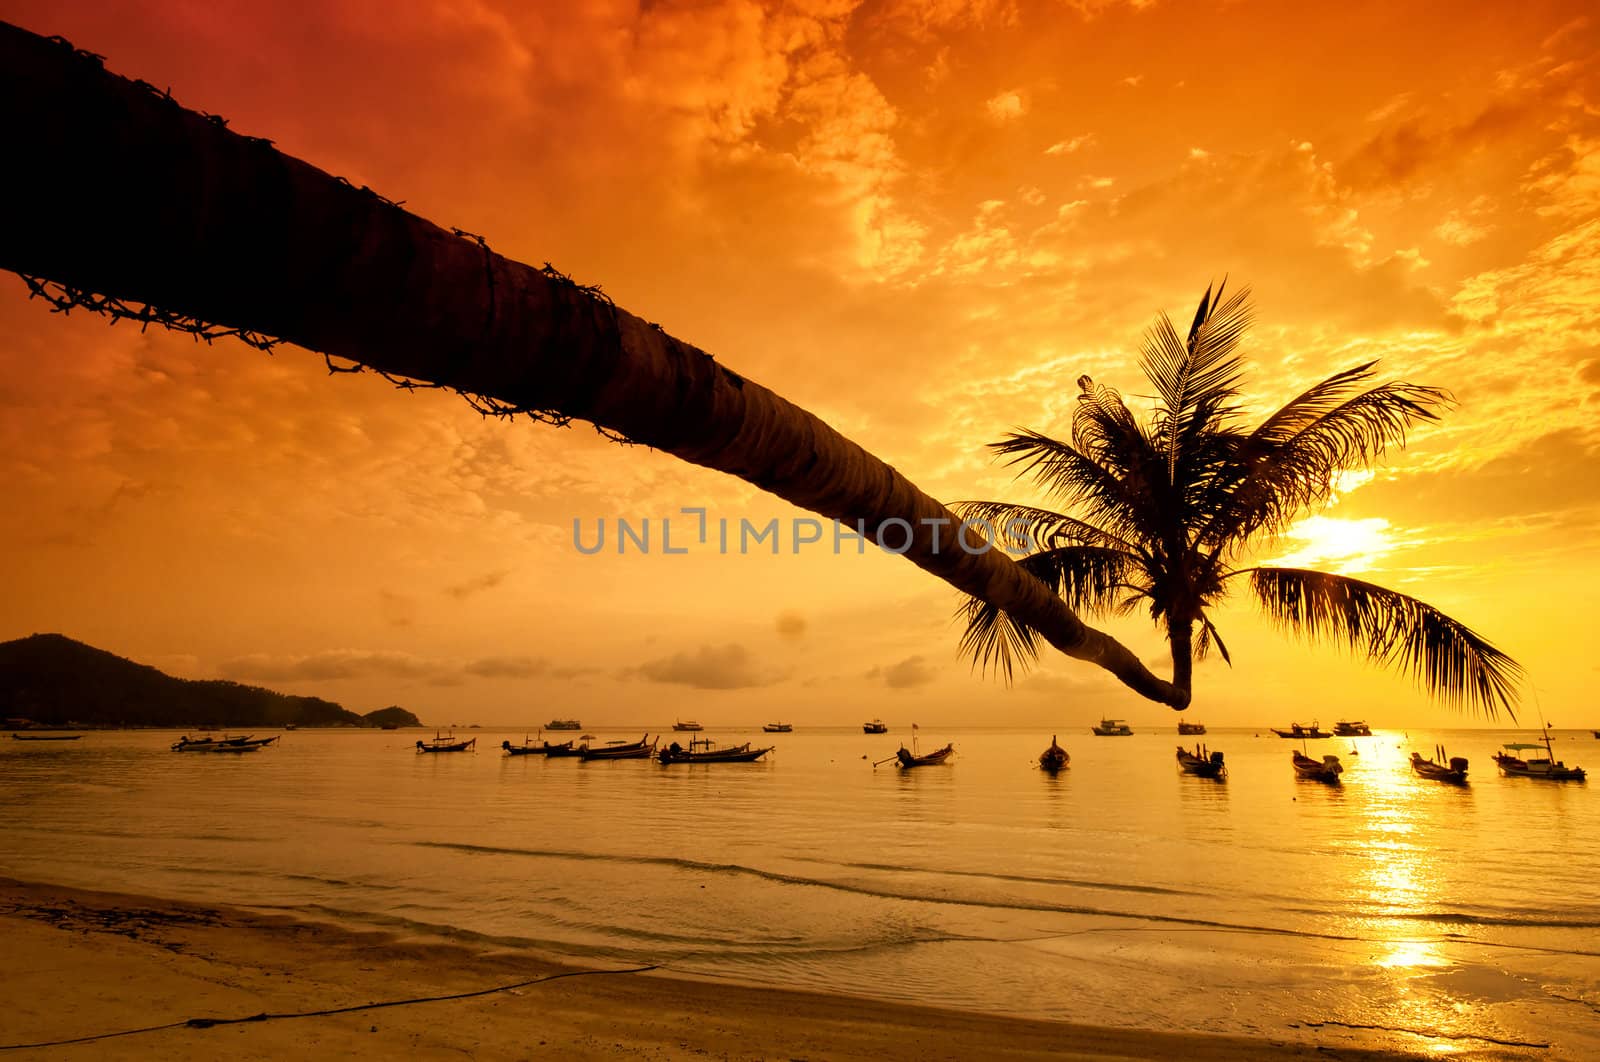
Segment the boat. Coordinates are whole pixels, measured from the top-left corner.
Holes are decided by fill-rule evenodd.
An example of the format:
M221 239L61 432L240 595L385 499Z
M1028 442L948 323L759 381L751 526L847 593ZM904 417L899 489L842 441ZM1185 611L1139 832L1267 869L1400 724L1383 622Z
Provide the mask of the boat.
M1317 781L1338 786L1343 768L1337 756L1333 755L1325 755L1320 762L1298 752L1292 752L1292 759L1294 770L1299 778Z
M21 741L79 741L83 735L79 734L69 735L43 734L21 734L13 732L11 736L14 740Z
M582 725L579 720L571 719L555 719L546 724L546 729L559 730L582 730Z
M415 742L418 753L438 753L467 751L474 748L476 741L476 737L457 741L452 735L440 735L438 732L432 741L426 742L419 740Z
M867 734L884 734L888 732L888 727L879 719L874 719L873 721L863 724L863 731Z
M704 729L703 725L695 721L691 720L687 721L679 720L673 724L672 729L678 732L698 732Z
M1200 723L1178 722L1178 734L1181 736L1198 736L1207 734L1206 726Z
M1593 730L1593 734L1596 739L1600 739L1600 730Z
M1297 723L1292 723L1290 729L1269 728L1280 737L1288 739L1325 739L1334 735L1321 729L1315 721L1309 728Z
M1198 744L1192 753L1182 746L1178 746L1176 756L1178 764L1183 772L1200 777L1222 780L1226 778L1227 774L1223 753L1219 751L1209 751Z
M763 731L767 733L788 733L793 731L793 725L789 723L769 723L762 726Z
M520 745L513 745L507 740L503 740L501 746L509 756L536 755L541 755L546 753L545 743L535 745L530 738L525 737L524 742Z
M1128 724L1124 720L1110 719L1102 719L1099 724L1092 727L1093 733L1099 736L1132 736L1133 732Z
M651 740L647 734L638 742L609 744L601 747L581 746L579 750L579 756L582 761L629 759L649 759L655 752L657 740Z
M692 739L687 749L675 741L661 750L658 757L661 764L688 763L744 762L756 762L771 751L774 747L754 747L748 742L742 745L716 748L710 739Z
M283 727L284 731L294 731L298 729L298 724L290 722L292 723L285 723Z
M1058 745L1056 736L1052 735L1051 745L1041 753L1038 759L1040 769L1053 774L1067 768L1070 762L1070 755Z
M267 738L257 739L250 735L221 738L206 737L197 739L184 735L170 747L174 751L206 752L221 749L237 749L251 747L263 747L277 741L281 735L277 735Z
M1370 726L1363 721L1345 721L1341 720L1335 724L1333 732L1334 736L1348 737L1367 736L1373 736Z
M1434 754L1437 759L1426 759L1413 750L1410 757L1411 766L1414 773L1423 778L1452 784L1463 785L1467 783L1468 761L1465 757L1447 757L1443 745L1436 745Z
M1555 759L1548 732L1545 732L1542 744L1510 743L1503 745L1502 750L1493 755L1503 775L1510 776L1565 781L1586 781L1586 773L1582 767L1577 766L1569 768L1561 761ZM1531 751L1542 749L1546 752L1546 758L1531 757L1525 758L1516 754Z
M579 746L570 740L566 742L552 744L546 740L543 746L543 754L548 758L575 757L581 756L585 746Z
M928 754L919 755L907 749L902 745L894 757L901 769L909 769L915 767L944 764L953 752L953 743Z
M218 743L204 750L214 755L221 754L238 754L259 751L265 743L253 743L241 745L231 745Z

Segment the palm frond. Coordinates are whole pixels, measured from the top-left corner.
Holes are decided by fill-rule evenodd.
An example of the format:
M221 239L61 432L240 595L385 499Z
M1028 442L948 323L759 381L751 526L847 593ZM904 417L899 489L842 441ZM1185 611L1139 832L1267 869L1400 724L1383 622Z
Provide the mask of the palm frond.
M1373 661L1412 675L1427 692L1453 706L1466 706L1493 719L1502 707L1515 720L1516 689L1523 671L1517 663L1460 622L1413 597L1347 577L1299 569L1251 568L1251 587L1265 611L1278 624L1314 640L1341 642Z
M1148 504L1148 493L1141 493L1139 484L1121 477L1069 444L1035 432L1018 431L989 446L1021 475L1027 475L1058 499L1081 507L1085 521L1127 541L1136 541L1142 537L1143 525L1141 506Z
M1242 370L1242 360L1235 351L1252 318L1247 289L1222 302L1224 283L1214 294L1209 286L1199 305L1187 337L1181 338L1169 317L1163 314L1144 338L1142 367L1161 400L1152 427L1157 450L1163 455L1169 483L1177 483L1179 462L1186 445L1216 425L1232 408Z
M1123 477L1141 472L1152 451L1149 439L1115 389L1098 384L1088 375L1078 377L1080 392L1073 411L1073 443L1076 449L1100 465Z
M1012 618L1008 613L986 601L969 597L957 611L967 624L958 648L960 653L971 658L985 676L993 669L1002 675L1008 684L1012 681L1014 670L1026 670L1038 657L1038 640L1032 629Z
M1094 545L1133 551L1135 547L1118 536L1077 518L1038 507L992 501L959 501L947 506L962 519L986 525L994 530L993 540L1012 553L1033 552L1043 549L1075 544Z
M1208 656L1211 645L1214 641L1216 647L1225 663L1231 667L1231 657L1226 646L1213 622L1206 616L1202 615L1200 630L1195 643L1195 654L1197 659L1204 659Z
M1139 569L1139 558L1121 550L1096 546L1070 545L1041 551L1019 560L1020 565L1062 597L1073 610L1101 613L1117 608L1117 593L1129 589L1129 579Z
M1338 373L1299 396L1245 438L1210 487L1222 502L1196 541L1213 542L1244 538L1260 530L1281 531L1305 510L1328 500L1342 471L1370 466L1391 446L1403 446L1409 430L1417 423L1438 419L1438 410L1452 400L1444 389L1391 381L1350 396L1350 391L1371 376L1371 363Z

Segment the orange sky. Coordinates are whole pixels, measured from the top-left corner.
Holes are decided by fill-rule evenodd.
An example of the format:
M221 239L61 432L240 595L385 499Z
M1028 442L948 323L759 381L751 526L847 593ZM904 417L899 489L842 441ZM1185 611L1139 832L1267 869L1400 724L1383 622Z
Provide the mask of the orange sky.
M1600 385L1600 21L1581 3L1341 3L891 2L329 3L295 12L238 3L0 3L0 17L106 55L109 65L441 223L483 233L501 253L559 267L811 409L944 499L1026 496L981 448L1015 425L1065 435L1079 372L1139 395L1136 340L1158 310L1180 315L1224 272L1258 294L1249 389L1264 406L1337 369L1380 356L1387 374L1454 389L1460 407L1329 510L1262 554L1357 573L1444 606L1521 659L1556 725L1597 726L1595 651L1582 619L1599 594L1596 396ZM901 720L1075 727L1107 713L1167 726L1172 718L1084 665L1053 658L1012 689L975 677L956 655L955 593L901 560L880 554L579 556L572 519L668 517L687 504L760 522L798 512L736 481L575 429L481 420L461 400L325 372L320 358L292 348L274 355L47 315L8 274L0 292L0 639L55 630L188 677L222 677L326 696L362 710L400 702L431 722L522 723L566 714L605 723ZM1192 716L1221 726L1355 715L1406 726L1457 721L1409 684L1273 634L1242 598L1217 616L1235 665L1202 664ZM1163 647L1137 616L1107 625L1148 658Z

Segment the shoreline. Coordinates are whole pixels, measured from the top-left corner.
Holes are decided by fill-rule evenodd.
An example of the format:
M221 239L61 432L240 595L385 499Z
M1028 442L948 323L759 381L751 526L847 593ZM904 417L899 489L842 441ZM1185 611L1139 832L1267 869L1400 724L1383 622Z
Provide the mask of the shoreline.
M1117 1059L1418 1058L1398 1038L1338 1028L1285 1028L1283 1037L1256 1038L1115 1028L1003 1016L697 979L660 969L636 972L567 966L511 950L445 938L428 939L271 913L0 878L0 921L9 947L0 951L0 977L14 988L0 1014L0 1048L139 1030L138 1034L5 1053L13 1057L170 1059L303 1057L530 1058L691 1057L825 1059ZM208 1028L183 1024L193 1018L224 1020Z

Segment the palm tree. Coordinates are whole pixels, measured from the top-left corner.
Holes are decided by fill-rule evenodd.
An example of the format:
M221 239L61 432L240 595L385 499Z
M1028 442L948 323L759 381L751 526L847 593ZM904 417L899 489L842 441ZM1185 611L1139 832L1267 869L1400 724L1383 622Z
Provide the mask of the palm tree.
M1152 674L1131 650L1081 620L1067 603L1000 551L963 550L951 512L890 466L810 413L549 267L535 268L494 253L481 238L433 224L366 188L359 188L274 149L268 140L236 134L220 118L184 109L156 87L110 74L97 56L0 21L0 127L6 130L7 161L0 171L0 267L22 274L32 290L62 312L84 308L215 339L226 335L264 346L282 340L380 371L405 386L444 386L468 395L486 413L528 415L561 425L582 419L611 434L726 473L851 528L909 530L894 550L953 586L1004 611L1059 651L1102 667L1143 696L1182 709L1189 693Z
M1143 339L1141 367L1154 390L1155 413L1142 425L1114 390L1081 376L1069 443L1030 431L1013 432L990 447L1069 509L1069 513L1001 502L965 502L952 507L966 519L1006 530L1007 545L1026 555L1020 565L1080 612L1099 616L1145 605L1170 642L1174 687L1190 689L1193 661L1213 649L1229 660L1212 612L1231 590L1245 588L1276 624L1310 638L1344 643L1376 663L1401 669L1446 703L1484 711L1513 710L1519 665L1460 622L1415 598L1347 576L1294 568L1238 565L1260 541L1286 530L1299 516L1329 501L1340 472L1369 466L1418 422L1432 420L1451 399L1443 390L1401 382L1373 384L1375 362L1354 366L1314 385L1248 431L1242 424L1239 387L1244 367L1236 349L1252 318L1248 291L1224 299L1225 283L1202 297L1186 337L1163 314ZM1007 676L1036 656L1036 637L1027 621L976 597L962 607L967 624L961 649L986 670L993 667Z

